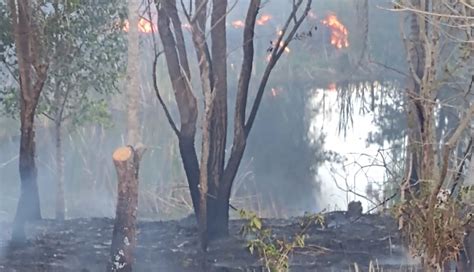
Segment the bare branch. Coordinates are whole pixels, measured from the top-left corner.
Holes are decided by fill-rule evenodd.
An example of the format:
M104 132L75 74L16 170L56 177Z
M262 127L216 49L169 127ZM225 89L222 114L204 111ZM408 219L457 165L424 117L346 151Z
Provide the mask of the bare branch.
M156 95L164 111L170 125L171 125L172 129L179 138L180 133L172 117L170 112L163 99L160 93L159 88L157 83L156 70L157 63L159 56L162 52L159 53L155 53L155 58L154 58L152 70L153 70L153 77L152 75L153 81L153 85L155 92Z
M440 178L437 182L436 186L432 192L432 199L435 199L438 193L441 188L446 177L449 164L449 158L450 154L454 147L461 137L463 132L468 126L474 113L474 104L472 104L466 114L460 122L456 129L452 135L446 143L443 152L443 161Z
M262 77L254 103L245 127L245 132L247 136L250 131L255 120L258 109L262 99L265 88L269 78L270 74L278 60L284 52L285 49L292 40L298 29L303 22L309 12L311 8L312 0L308 0L305 10L291 30L281 47L280 46L282 39L285 34L292 16L296 15L297 10L293 10L286 24L282 31L282 33L276 45L277 47L272 54L272 56L265 70L263 77ZM299 7L304 0L300 0L295 7Z

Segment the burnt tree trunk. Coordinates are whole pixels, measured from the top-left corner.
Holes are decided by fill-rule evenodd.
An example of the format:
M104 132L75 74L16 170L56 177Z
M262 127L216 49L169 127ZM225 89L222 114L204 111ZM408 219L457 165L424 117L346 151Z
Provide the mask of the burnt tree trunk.
M197 106L188 63L184 39L181 29L182 25L176 6L177 0L157 1L158 19L158 26L164 53L179 112L181 126L179 130L161 96L156 83L156 69L154 69L154 89L171 126L178 137L183 164L187 177L192 199L200 230L202 247L206 247L208 238L216 238L228 235L229 204L232 185L244 153L248 136L255 119L267 83L272 70L309 12L312 1L299 0L294 3L292 11L285 24L271 54L271 58L259 83L256 97L247 121L246 116L247 99L252 72L254 52L253 42L256 19L262 0L250 0L244 31L243 48L244 57L238 86L235 112L233 145L227 165L225 165L227 134L227 52L226 29L227 0L213 0L211 6L208 0L195 0L193 5L197 9L190 15L187 9L183 12L191 26L192 40L198 61L201 86L204 99L204 114L202 114L202 144L200 165L194 144L197 119ZM206 23L208 10L211 11L211 49L207 42ZM307 8L300 9L305 1ZM155 47L155 55L159 55Z
M210 123L210 151L208 165L208 169L209 173L207 206L208 210L207 215L208 237L214 239L228 235L228 205L223 207L225 200L219 197L219 187L221 182L225 164L225 151L227 139L227 58L226 20L227 6L227 0L213 0L213 7L211 15L211 25L212 59L211 63L212 71L212 92L215 92L215 98L213 104Z
M171 21L170 17L174 18L173 24L180 24L173 27L182 27L173 1L167 1L157 6L158 12L158 28L162 43L167 65L168 71L175 93L175 97L178 107L181 124L179 131L175 131L178 137L180 154L187 179L196 217L199 213L199 182L200 172L199 163L195 147L195 140L197 117L198 113L197 106L197 101L190 88L191 88L184 79L186 78L190 79L185 47L183 42L177 43L170 28ZM185 41L182 32L175 32L178 41Z
M134 260L134 251L136 244L136 223L138 203L139 163L144 150L141 146L136 150L130 146L118 148L113 154L113 159L117 174L118 182L116 215L112 240L110 260L108 264L107 271L132 271L132 267Z
M48 65L40 63L40 41L37 36L39 32L35 29L32 12L32 4L30 0L20 1L9 0L9 4L18 61L20 89L20 102L21 108L20 113L21 129L19 159L19 168L21 183L21 191L13 226L12 238L13 242L21 242L25 240L24 225L28 221L41 219L40 204L37 181L37 170L35 162L35 143L34 120L35 113L39 98L41 92L46 78Z

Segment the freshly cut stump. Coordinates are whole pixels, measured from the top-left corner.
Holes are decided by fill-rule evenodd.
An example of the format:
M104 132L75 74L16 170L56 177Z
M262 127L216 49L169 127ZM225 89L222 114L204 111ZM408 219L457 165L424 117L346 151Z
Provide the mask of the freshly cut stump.
M136 150L131 146L117 148L112 156L117 174L118 182L116 215L111 246L111 258L107 267L107 271L119 271L128 272L132 271L132 267L134 260L133 254L136 244L136 223L138 203L138 185L139 163L144 150L143 146L138 146Z

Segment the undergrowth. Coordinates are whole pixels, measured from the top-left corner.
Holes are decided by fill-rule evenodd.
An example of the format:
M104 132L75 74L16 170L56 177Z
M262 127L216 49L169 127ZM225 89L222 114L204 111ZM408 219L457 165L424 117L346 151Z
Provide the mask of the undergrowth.
M399 218L399 226L413 256L421 257L423 265L426 269L434 269L438 271L442 271L445 265L452 261L458 261L461 250L465 247L463 243L467 226L471 223L472 215L466 209L466 205L457 199L454 199L448 196L444 196L445 192L442 190L436 199L431 199L429 195L417 197L412 194L411 199L399 204L396 208L396 214Z
M240 233L243 236L250 236L253 238L248 241L247 247L251 254L257 253L265 267L265 270L269 272L284 272L289 270L289 258L296 248L303 248L305 245L305 241L306 233L312 224L318 224L324 227L324 218L322 214L306 215L303 217L300 223L300 230L295 234L293 239L289 241L282 239L278 239L272 234L272 230L263 226L263 222L261 218L259 218L255 212L243 210L240 210L240 217L248 221L242 226Z

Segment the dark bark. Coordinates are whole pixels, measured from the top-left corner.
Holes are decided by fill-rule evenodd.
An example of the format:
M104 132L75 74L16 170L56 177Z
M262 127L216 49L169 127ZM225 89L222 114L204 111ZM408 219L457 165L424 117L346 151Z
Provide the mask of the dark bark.
M40 204L37 181L37 170L35 162L35 143L34 120L35 113L39 97L46 79L47 65L41 64L38 56L39 52L38 34L34 26L32 15L32 5L31 1L16 1L10 0L9 4L11 15L17 55L20 80L20 102L21 108L20 112L21 130L19 161L19 168L21 183L21 191L14 222L12 237L13 242L20 242L25 240L24 226L27 221L37 220L41 218Z
M292 12L283 29L283 35L279 38L271 59L259 84L256 100L253 104L251 113L246 123L246 108L254 54L253 42L255 24L261 1L257 0L250 1L247 14L243 45L244 57L239 82L235 112L235 122L233 143L229 160L225 166L228 119L227 106L227 57L226 24L227 0L213 0L211 7L211 51L206 40L206 22L209 0L195 0L193 13L189 14L186 9L184 13L192 27L192 38L197 58L204 101L204 109L202 129L202 144L201 165L199 165L194 144L196 129L197 110L196 99L191 89L187 57L178 14L175 1L157 2L158 16L158 26L170 78L172 83L181 120L181 128L178 133L171 118L167 115L169 121L179 138L180 151L200 229L201 245L204 249L207 245L207 238L217 238L228 234L229 202L232 186L246 147L246 141L256 116L269 76L277 61L307 15L312 1L308 0L306 8L299 17L296 13L305 0L299 0L294 3ZM168 112L157 90L157 95L167 114ZM170 29L170 20L173 24L174 32ZM293 21L293 26L288 28Z
M248 11L244 32L244 57L239 83L236 105L236 109L234 135L234 142L232 148L230 157L225 169L221 186L219 190L222 197L230 197L232 186L243 156L245 150L247 137L248 137L254 123L268 81L271 73L274 67L288 45L295 35L299 27L306 17L311 7L312 1L308 0L302 15L297 18L296 14L304 0L299 0L294 4L292 12L286 22L271 54L270 60L260 81L255 100L253 103L247 122L245 124L245 110L247 101L249 81L251 76L251 68L253 57L253 42L255 23L256 18L260 5L260 0L255 0L250 3ZM294 25L289 29L290 23L294 21Z
M35 162L35 134L33 125L34 123L34 113L32 108L24 106L23 102L21 113L21 130L19 164L19 168L21 183L21 191L13 226L12 238L13 242L22 242L26 239L24 231L24 226L26 222L41 219L40 203L37 182L37 170Z
M200 172L199 168L198 159L196 154L195 147L194 138L187 138L183 136L179 136L179 148L181 157L185 171L192 200L196 216L199 214L199 187L198 189Z
M460 272L464 272L473 271L474 269L474 235L472 227L470 228L472 229L468 229L466 235L464 239L464 247L462 251L461 252L460 257L457 263L457 269L456 271Z
M177 46L170 28L170 19L167 9L162 5L158 5L158 25L160 36L162 41L169 74L175 94L176 101L178 106L181 124L178 137L179 143L179 147L184 169L187 177L194 209L196 215L199 215L199 191L198 187L199 181L199 164L194 143L195 139L197 115L197 104L196 99L192 93L188 84L187 84L185 75L181 71L181 66L176 47Z
M225 150L227 139L227 57L226 26L227 1L221 0L213 0L213 8L211 16L212 67L213 87L212 92L215 92L215 100L212 109L210 127L210 151L208 165L209 176L208 177L208 216L207 220L208 224L208 235L210 239L215 239L227 235L228 217L228 200L223 199L218 191L220 185L225 164Z
M118 182L118 187L117 194L118 196L115 221L111 247L111 258L107 267L107 271L124 271L128 272L132 271L132 267L134 262L134 251L136 244L136 223L138 204L139 164L143 151L142 147L136 150L130 146L117 149L113 155L113 159L117 174Z

